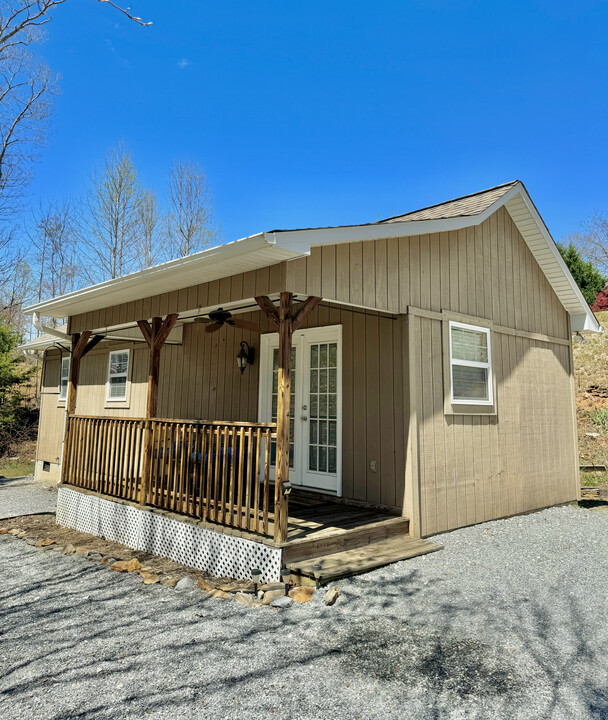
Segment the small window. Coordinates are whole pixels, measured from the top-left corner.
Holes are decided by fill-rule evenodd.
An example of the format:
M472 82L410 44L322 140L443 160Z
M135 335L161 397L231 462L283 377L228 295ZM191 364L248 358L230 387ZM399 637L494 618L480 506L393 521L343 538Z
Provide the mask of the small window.
M129 350L110 351L107 387L107 394L106 399L109 401L125 401L127 396L127 384L129 360Z
M490 329L454 322L449 322L450 340L451 401L455 404L484 405L493 405L493 391L491 362Z
M61 370L59 386L59 401L65 401L67 397L67 392L69 379L70 365L70 356L66 356L62 358L61 365Z

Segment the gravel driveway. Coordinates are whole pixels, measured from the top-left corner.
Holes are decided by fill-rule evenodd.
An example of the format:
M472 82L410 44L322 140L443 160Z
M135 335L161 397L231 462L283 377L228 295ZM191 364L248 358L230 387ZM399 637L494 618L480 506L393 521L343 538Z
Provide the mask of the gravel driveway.
M445 550L339 583L342 593L335 607L325 607L321 592L310 603L285 610L247 609L232 601L204 599L201 593L183 594L161 585L144 586L132 576L119 575L83 559L38 551L11 536L0 536L0 631L0 718L66 720L73 718L378 718L431 719L608 718L608 577L607 560L608 514L568 507L460 530L438 537Z
M57 486L33 481L33 476L16 478L0 478L0 519L8 518L31 514L55 512L57 495Z

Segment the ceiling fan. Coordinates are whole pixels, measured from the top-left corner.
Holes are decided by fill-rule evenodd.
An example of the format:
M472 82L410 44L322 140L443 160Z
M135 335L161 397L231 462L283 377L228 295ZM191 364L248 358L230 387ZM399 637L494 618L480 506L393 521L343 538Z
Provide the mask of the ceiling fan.
M219 308L208 314L208 318L198 317L193 322L202 323L206 325L205 330L206 333L212 333L220 330L224 324L255 332L261 332L261 328L250 322L231 315L233 314L223 308Z

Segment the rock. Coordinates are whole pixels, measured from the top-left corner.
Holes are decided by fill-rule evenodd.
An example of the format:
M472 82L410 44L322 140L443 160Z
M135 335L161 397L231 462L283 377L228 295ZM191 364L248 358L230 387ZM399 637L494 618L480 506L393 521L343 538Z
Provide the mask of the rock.
M160 578L157 574L144 571L140 571L140 575L143 579L143 583L147 585L159 583Z
M284 586L282 586L281 589L277 589L271 590L265 592L262 601L263 605L270 605L274 599L279 598L277 597L285 596Z
M9 530L9 534L16 536L17 535L21 532L21 530L17 528L15 528Z
M20 530L16 535L16 537L20 538L24 538L27 534L25 530Z
M232 594L222 591L218 589L213 589L207 593L207 597L212 598L230 599L233 597Z
M333 606L340 594L340 590L337 587L333 587L327 591L325 595L325 606Z
M272 607L279 608L286 608L290 607L293 603L293 599L288 596L283 595L273 599L270 604Z
M198 587L196 580L190 576L185 576L180 579L175 585L175 589L179 591L192 591Z
M111 569L118 572L135 572L141 570L141 564L135 557L130 560L115 561L111 566Z
M165 576L160 578L160 584L163 585L171 587L175 587L179 579L180 578L178 578L174 576Z
M304 603L309 602L312 598L315 592L315 588L311 587L295 587L289 591L289 595L295 602Z
M225 585L220 585L218 588L224 592L253 592L253 583L250 581L236 581Z
M76 548L74 555L78 557L87 558L88 554L89 556L89 552L87 549L81 548Z
M116 562L116 559L110 556L107 555L100 558L102 559L100 560L101 564L105 565L109 567L114 563Z
M258 607L263 604L253 595L248 593L238 592L234 596L235 601L247 607Z
M600 433L591 432L587 432L586 435L586 436L597 439L598 438L600 437Z
M198 587L202 590L206 592L209 592L214 589L212 585L203 578L199 576L197 581Z
M37 546L37 543L41 541L37 538L30 538L26 537L24 540L25 543L31 546Z
M9 533L9 529L7 528L0 528L0 535L8 534Z
M94 562L98 562L102 559L102 555L98 553L89 553L87 557L87 559Z
M265 592L276 590L284 590L284 584L281 582L272 582L274 583L262 584L258 587Z
M76 552L76 548L71 544L68 543L64 548L63 553L63 554L68 555L72 555Z
M54 544L56 542L55 541L49 538L45 539L41 539L36 542L36 547L46 547Z

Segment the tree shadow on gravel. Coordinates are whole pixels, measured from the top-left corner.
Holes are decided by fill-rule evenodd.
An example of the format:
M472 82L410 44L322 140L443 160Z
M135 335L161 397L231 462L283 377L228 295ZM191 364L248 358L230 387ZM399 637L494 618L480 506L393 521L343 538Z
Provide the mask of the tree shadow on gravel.
M0 715L58 720L158 717L235 717L247 714L272 718L367 717L408 717L440 719L456 717L487 718L492 710L497 717L557 718L566 710L579 717L604 718L608 716L607 692L592 676L602 656L585 635L585 621L576 600L557 586L552 592L562 611L558 621L541 601L516 602L503 593L491 605L467 600L460 592L445 587L445 580L402 565L345 582L336 607L326 608L318 596L310 603L282 611L246 609L233 601L205 599L201 593L181 594L167 587L145 586L133 576L120 575L80 558L38 552L12 538L2 549L4 583L0 589ZM582 674L571 705L563 698L562 684L576 672ZM526 714L526 706L541 693L538 714Z

